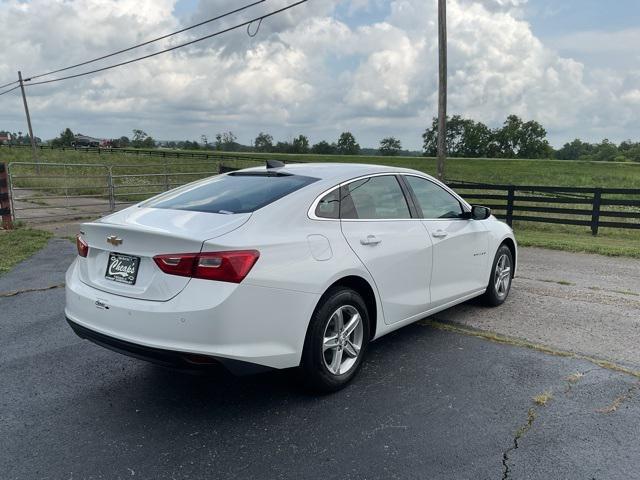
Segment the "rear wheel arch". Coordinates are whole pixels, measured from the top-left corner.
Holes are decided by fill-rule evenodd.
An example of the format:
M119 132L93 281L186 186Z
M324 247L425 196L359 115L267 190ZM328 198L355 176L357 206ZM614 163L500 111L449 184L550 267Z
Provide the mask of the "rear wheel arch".
M318 309L323 302L327 293L333 290L337 287L342 287L349 288L361 295L366 305L369 318L369 324L370 339L374 339L377 328L377 300L373 288L369 282L362 277L355 275L350 275L338 279L327 288L318 302L314 311Z

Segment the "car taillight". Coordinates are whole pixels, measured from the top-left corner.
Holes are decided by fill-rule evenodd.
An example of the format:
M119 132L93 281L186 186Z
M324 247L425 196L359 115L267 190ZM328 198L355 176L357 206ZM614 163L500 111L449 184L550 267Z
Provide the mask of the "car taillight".
M87 243L82 239L80 235L77 235L76 239L76 243L78 254L79 256L83 257L87 257L89 251L89 247Z
M203 279L239 283L247 276L260 255L257 250L243 250L239 251L209 252L178 254L164 254L153 257L154 261L163 272L168 274Z

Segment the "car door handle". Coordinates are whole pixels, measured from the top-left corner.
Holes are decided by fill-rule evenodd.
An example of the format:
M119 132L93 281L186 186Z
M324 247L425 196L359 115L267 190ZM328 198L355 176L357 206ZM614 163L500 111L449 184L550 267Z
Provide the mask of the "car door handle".
M440 229L432 233L432 236L436 238L443 238L447 236L449 234L445 231Z
M381 243L381 239L379 239L374 235L368 235L367 237L360 240L361 245L369 245L373 246L377 245Z

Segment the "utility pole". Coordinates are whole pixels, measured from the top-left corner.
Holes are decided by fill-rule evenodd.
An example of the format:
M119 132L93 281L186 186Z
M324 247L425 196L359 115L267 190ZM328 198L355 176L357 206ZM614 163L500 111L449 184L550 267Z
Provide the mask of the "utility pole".
M438 130L437 153L437 178L444 182L445 173L446 145L446 126L447 104L447 43L446 20L446 0L438 0L438 26L439 34L438 38L439 54L439 83L438 106Z
M40 171L39 166L37 159L36 152L36 145L31 122L26 96L25 92L23 79L20 71L18 71L18 74L21 91L26 116L32 150L32 159L36 164L36 171L39 175Z

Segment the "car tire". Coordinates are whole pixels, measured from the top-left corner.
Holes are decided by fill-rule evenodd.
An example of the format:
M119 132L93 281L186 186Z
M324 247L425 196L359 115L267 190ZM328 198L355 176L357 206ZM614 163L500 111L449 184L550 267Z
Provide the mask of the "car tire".
M494 307L501 305L507 299L510 289L513 276L513 256L510 249L506 245L502 244L498 249L494 258L491 270L489 281L485 292L482 297L483 304Z
M330 290L323 296L311 319L305 340L300 370L304 384L315 391L326 393L337 391L346 386L358 372L367 350L370 328L367 307L361 295L350 288L338 287Z

